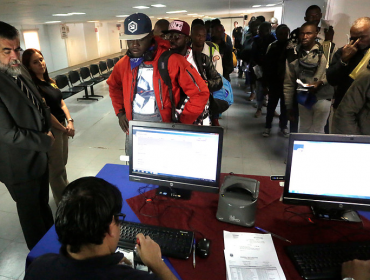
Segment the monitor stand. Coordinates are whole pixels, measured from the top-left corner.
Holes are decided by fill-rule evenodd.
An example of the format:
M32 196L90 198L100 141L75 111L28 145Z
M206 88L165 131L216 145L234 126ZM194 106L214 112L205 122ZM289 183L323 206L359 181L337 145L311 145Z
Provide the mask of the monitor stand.
M175 188L170 187L158 186L156 194L158 195L165 196L173 198L180 199L189 200L191 196L191 190L190 190Z
M332 220L350 222L361 222L361 219L356 211L350 210L328 209L319 207L311 206L311 209L315 217L321 219Z

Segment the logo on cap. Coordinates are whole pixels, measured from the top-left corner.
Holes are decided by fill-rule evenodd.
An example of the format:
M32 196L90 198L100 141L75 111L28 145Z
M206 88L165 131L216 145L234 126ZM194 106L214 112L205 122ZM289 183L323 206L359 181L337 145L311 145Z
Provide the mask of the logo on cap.
M131 31L129 32L134 33L136 30L137 32L137 27L138 27L136 22L132 21L128 24L128 31Z
M175 30L182 31L183 26L183 22L179 21L174 21L170 24L169 29L170 30Z

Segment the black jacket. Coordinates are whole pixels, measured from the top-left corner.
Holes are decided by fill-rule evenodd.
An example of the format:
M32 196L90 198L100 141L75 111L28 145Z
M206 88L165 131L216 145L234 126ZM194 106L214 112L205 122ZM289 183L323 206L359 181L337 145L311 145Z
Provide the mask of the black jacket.
M362 59L367 50L360 50L349 60L347 67L341 63L342 47L334 54L331 64L327 70L327 80L329 84L336 87L335 93L334 95L335 101L333 105L334 109L338 107L342 99L349 88L352 85L353 79L349 76L359 63Z
M222 79L218 72L216 70L213 64L208 56L202 53L193 51L193 56L199 72L202 77L208 84L209 91L212 92L216 91L222 88L223 84Z
M285 75L285 70L287 54L287 46L290 41L284 42L274 41L276 42L271 43L267 53L266 54L265 59L262 65L263 69L263 83L270 89L270 93L277 92L283 92L284 79Z

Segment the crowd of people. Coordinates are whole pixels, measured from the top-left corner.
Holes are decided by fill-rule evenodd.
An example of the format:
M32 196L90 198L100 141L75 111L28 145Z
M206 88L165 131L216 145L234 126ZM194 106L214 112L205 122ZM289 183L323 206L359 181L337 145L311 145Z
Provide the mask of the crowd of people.
M107 82L114 110L123 133L128 133L129 121L134 120L154 122L178 122L197 125L219 125L220 114L228 108L225 100L215 98L214 94L230 82L230 75L234 70L238 72L238 78L244 78L251 92L250 101L256 100L256 118L261 117L264 104L267 109L264 137L269 137L274 116L278 117L281 134L287 138L291 132L314 133L370 134L370 97L370 17L356 19L350 30L350 42L338 50L334 42L334 29L323 22L320 6L310 6L306 11L303 24L291 32L287 25L278 23L276 17L266 21L263 16L244 18L244 27L235 22L231 38L218 18L212 21L194 20L191 25L181 20L159 20L153 28L149 17L141 12L126 17L122 39L127 41L127 53L115 66ZM81 273L81 266L96 266L95 276L107 271L113 275L137 275L133 271L117 266L123 256L115 251L119 236L118 218L122 203L121 195L116 188L103 180L95 178L82 178L69 184L65 168L68 156L68 138L74 136L74 122L58 88L48 73L43 54L37 49L26 49L20 59L19 31L7 23L0 22L0 153L0 181L5 184L17 206L18 215L28 248L32 249L54 223L49 204L49 182L58 208L56 219L56 230L62 245L60 255L48 255L37 260L26 273L26 279L57 279L70 278ZM142 259L156 274L144 279L177 279L162 262L158 245L148 237L139 234L138 250ZM350 277L363 270L369 271L369 262L355 261L343 265L343 275ZM85 226L76 231L76 223ZM280 115L275 111L280 101ZM46 275L43 271L46 266L50 270ZM98 266L99 261L110 266ZM66 272L64 265L72 268ZM234 55L238 61L234 64Z
M369 135L370 131L367 125L370 121L368 114L370 104L367 97L369 92L370 56L370 17L361 17L354 22L350 30L350 40L346 45L338 49L334 42L334 29L323 20L320 7L313 5L306 9L303 25L290 32L290 27L279 23L275 17L266 22L264 16L252 17L248 23L246 16L244 29L235 22L233 31L234 47L237 52L239 61L238 66L238 78L245 76L245 82L251 92L248 101L256 100L255 106L257 110L254 117L261 118L263 106L267 106L266 124L262 136L269 137L271 132L273 117L279 117L279 125L281 133L284 137L289 137L289 133L321 133L362 134ZM280 101L280 115L275 111Z

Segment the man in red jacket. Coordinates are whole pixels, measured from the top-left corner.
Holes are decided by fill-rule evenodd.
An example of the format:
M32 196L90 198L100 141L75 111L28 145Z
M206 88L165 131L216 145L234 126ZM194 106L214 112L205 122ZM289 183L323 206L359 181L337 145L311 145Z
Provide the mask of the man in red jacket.
M126 18L124 25L124 34L119 38L122 40L127 40L128 50L126 54L115 66L112 73L107 81L109 87L109 91L113 106L123 132L128 133L128 121L135 120L159 122L171 122L171 103L168 88L161 78L158 69L158 60L162 53L171 48L169 42L164 40L157 36L153 36L151 20L145 14L139 13L135 13ZM178 104L180 100L180 88L190 98L181 112L177 110L179 123L192 124L202 112L209 97L209 91L206 84L191 64L182 56L178 54L172 54L168 61L168 70L171 80L174 99L174 103Z

